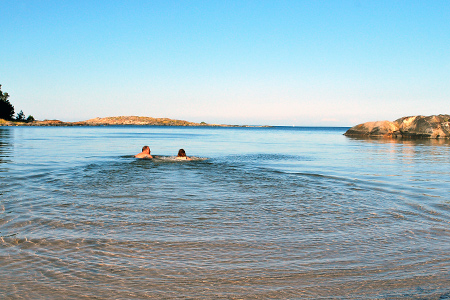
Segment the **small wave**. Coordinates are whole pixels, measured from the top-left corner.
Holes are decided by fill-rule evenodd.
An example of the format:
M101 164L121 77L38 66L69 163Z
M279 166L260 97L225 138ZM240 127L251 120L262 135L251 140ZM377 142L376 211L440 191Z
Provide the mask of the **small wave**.
M209 159L210 158L201 157L189 156L190 160L187 160L177 159L177 156L154 155L153 155L153 158L140 158L137 160L146 160L158 162L176 162L195 161L204 161ZM122 156L119 157L123 158L135 158L135 156L133 155L126 155Z
M190 156L190 160L185 160L179 159L175 156L154 156L152 160L154 161L161 162L179 162L198 161L204 161L208 159L209 158L206 158Z

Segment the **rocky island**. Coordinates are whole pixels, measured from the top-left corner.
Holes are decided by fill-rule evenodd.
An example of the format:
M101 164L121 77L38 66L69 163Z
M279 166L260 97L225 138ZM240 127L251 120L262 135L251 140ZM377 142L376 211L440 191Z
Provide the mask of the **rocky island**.
M205 126L228 127L247 127L247 125L241 125L243 126L235 125L209 124L204 122L198 123L180 120L165 118L158 118L138 116L117 116L115 117L95 118L84 121L72 122L65 122L58 120L48 120L27 122L7 121L0 118L0 126L98 126L121 125L143 125L166 126Z
M441 115L421 116L409 116L400 118L392 122L390 121L384 121L368 122L354 126L348 130L344 135L348 136L363 137L373 137L405 139L423 138L430 139L437 139L450 138L450 115L440 114Z
M208 125L205 123L200 123L190 122L183 120L178 120L166 118L159 118L136 116L118 116L114 117L97 118L91 119L81 122L84 125L92 126L111 125L146 125L169 126L197 126Z

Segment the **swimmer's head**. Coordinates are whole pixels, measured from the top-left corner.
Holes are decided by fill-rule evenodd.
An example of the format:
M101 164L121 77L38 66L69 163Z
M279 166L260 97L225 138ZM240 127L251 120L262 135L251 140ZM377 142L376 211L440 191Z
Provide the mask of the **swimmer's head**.
M150 149L149 146L143 146L142 151L143 152L147 150L147 148L149 153L150 153Z
M178 152L178 157L185 157L186 155L185 150L184 149L180 149Z

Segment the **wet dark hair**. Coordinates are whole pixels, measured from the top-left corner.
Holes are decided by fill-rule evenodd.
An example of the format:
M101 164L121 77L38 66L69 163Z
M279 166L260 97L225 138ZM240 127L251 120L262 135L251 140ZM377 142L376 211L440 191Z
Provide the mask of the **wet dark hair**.
M180 149L178 152L178 157L185 157L186 155L185 150L184 149Z
M142 151L142 152L146 150L148 148L150 150L149 146L143 146Z

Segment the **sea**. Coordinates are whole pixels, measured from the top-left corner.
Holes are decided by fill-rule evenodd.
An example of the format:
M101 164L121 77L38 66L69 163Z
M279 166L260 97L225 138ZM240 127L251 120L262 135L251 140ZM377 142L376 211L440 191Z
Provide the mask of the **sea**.
M0 299L450 299L450 142L446 140L395 140L350 138L343 135L348 128L338 127L189 127L123 126L75 127L0 127ZM145 145L150 146L153 159L137 159L133 157ZM192 160L182 161L173 159L181 147Z

